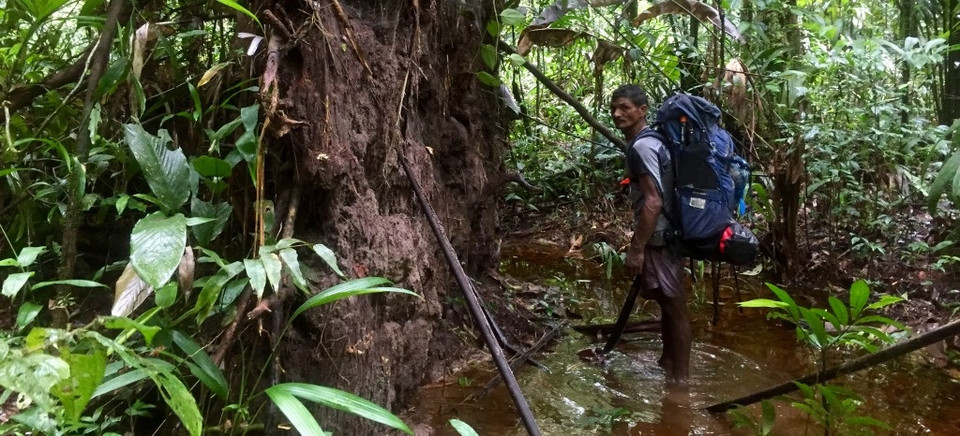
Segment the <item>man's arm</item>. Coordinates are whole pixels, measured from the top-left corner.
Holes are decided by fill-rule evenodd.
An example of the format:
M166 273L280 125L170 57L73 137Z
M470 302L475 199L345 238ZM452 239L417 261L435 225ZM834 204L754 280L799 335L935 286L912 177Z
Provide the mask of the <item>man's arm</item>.
M627 273L631 276L639 275L642 271L644 260L644 248L653 235L662 205L662 200L652 176L648 173L640 176L638 182L643 203L642 207L634 225L634 231L625 263Z

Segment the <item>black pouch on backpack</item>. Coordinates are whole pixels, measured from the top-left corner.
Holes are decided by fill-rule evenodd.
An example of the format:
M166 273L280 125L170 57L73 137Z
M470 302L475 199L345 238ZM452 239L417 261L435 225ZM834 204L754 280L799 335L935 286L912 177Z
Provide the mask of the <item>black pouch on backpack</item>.
M752 264L759 254L759 241L750 229L738 223L734 223L725 230L719 242L719 249L721 260L725 261L734 265L741 266Z

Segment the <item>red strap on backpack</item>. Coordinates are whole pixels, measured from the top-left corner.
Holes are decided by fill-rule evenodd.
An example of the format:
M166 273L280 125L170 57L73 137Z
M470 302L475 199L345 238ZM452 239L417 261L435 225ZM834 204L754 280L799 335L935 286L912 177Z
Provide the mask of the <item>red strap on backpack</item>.
M733 233L732 226L728 226L724 231L720 239L719 244L719 253L724 255L726 245L728 240L732 237Z

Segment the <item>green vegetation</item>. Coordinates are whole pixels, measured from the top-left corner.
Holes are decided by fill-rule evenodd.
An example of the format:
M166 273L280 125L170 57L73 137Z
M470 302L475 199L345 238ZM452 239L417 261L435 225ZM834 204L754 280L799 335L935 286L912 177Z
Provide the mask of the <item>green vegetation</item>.
M816 350L818 371L822 371L837 363L837 354L844 350L859 349L874 353L879 349L877 344L891 344L895 341L885 329L894 328L901 330L905 328L901 323L873 312L895 303L902 302L904 298L883 294L877 301L868 304L871 292L865 281L859 280L850 287L848 304L833 296L828 297L828 309L801 307L787 292L772 284L766 284L778 299L756 299L739 303L743 307L772 309L767 318L782 320L794 324L798 340ZM825 382L812 385L798 384L803 397L799 400L789 402L792 406L804 412L823 428L826 435L855 434L871 427L892 430L881 421L870 417L857 415L855 410L862 402L856 392L838 385L832 385ZM760 418L755 418L740 410L731 411L738 426L749 427L756 435L769 435L774 430L775 410L769 402L764 403Z

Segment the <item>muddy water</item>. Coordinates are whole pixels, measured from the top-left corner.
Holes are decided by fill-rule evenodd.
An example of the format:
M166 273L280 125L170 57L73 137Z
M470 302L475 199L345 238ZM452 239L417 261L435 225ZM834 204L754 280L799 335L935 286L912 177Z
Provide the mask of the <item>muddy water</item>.
M656 362L661 346L658 333L628 334L604 364L584 362L577 357L577 351L600 344L601 340L567 329L550 350L538 357L550 372L527 366L516 374L544 435L706 435L755 434L735 427L729 415L711 415L700 410L706 406L775 385L812 371L814 361L804 347L798 345L793 331L766 320L761 309L738 311L732 279L722 281L719 325L711 326L712 306L705 295L712 295L709 288L691 282L687 287L699 289L690 294L694 340L691 367L692 379L685 389L668 386ZM865 402L856 411L888 423L893 430L879 430L877 434L904 434L959 435L960 429L960 385L915 354L836 380L860 394ZM524 248L512 247L504 250L503 273L523 283L540 283L544 287L517 286L516 293L537 294L541 312L571 318L572 323L608 321L618 312L629 284L624 280L607 280L594 262L563 258L564 250L547 245L528 244ZM413 422L428 422L436 435L457 435L446 421L455 417L472 425L480 435L526 435L515 413L510 396L502 385L480 400L463 401L469 394L479 392L492 375L488 361L425 390L413 415ZM823 435L806 417L780 400L773 435ZM740 289L742 299L767 297L756 279L741 276ZM656 317L656 304L641 304L633 319ZM757 419L761 411L754 405L746 413Z

